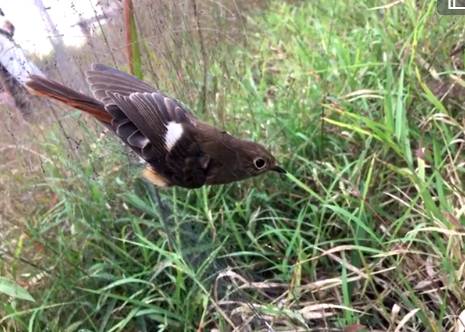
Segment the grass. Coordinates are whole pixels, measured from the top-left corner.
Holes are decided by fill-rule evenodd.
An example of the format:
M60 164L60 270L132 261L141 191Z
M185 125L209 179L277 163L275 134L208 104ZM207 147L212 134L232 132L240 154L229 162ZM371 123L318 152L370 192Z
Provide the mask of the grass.
M465 309L463 236L464 208L463 106L461 102L463 54L450 57L451 50L461 42L463 18L437 16L434 1L407 1L385 5L380 0L330 3L326 1L291 3L277 1L249 16L246 41L233 48L225 40L209 60L208 95L205 108L195 101L204 83L201 66L194 67L186 60L179 87L173 80L159 80L159 85L180 95L199 116L235 134L266 143L289 172L287 177L268 175L235 184L191 190L176 189L160 190L163 206L158 206L155 189L138 178L138 168L111 135L98 136L98 130L80 119L83 140L76 155L71 154L57 127L42 138L42 166L44 175L33 182L48 198L17 225L21 230L8 248L10 255L0 266L2 273L28 290L36 302L4 296L0 326L12 331L190 331L217 330L318 331L462 331L459 317ZM194 60L201 59L199 45L188 39ZM166 61L156 53L146 55L150 61ZM445 94L436 89L439 82L447 87Z

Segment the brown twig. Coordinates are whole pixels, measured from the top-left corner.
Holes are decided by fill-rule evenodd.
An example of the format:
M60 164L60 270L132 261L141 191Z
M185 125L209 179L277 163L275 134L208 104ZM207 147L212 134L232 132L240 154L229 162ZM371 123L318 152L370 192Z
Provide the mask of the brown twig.
M134 74L133 50L132 43L132 35L131 26L134 9L133 5L132 0L125 0L124 3L124 20L126 36L126 48L127 56L128 60L129 70L131 74Z

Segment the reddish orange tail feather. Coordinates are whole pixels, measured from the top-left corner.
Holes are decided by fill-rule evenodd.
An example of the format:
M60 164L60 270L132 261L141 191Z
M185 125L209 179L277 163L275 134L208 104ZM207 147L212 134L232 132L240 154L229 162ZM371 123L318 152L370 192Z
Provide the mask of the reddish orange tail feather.
M59 83L33 74L30 79L26 84L27 87L33 94L45 96L59 101L89 114L105 124L110 124L112 119L109 113L105 110L104 105L97 100L93 98L80 93L62 85Z

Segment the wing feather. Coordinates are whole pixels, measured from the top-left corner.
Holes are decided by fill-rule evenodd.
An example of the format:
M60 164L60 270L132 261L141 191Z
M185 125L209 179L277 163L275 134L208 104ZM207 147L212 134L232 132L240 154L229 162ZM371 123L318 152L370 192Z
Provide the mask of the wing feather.
M196 135L192 135L198 120L179 102L156 90L146 83L134 77L112 68L101 65L94 65L92 70L88 72L87 78L94 96L104 104L107 111L112 117L111 123L116 134L136 152L149 163L153 170L159 175L167 179L168 183L191 188L199 187L205 183L210 157L205 155L196 139ZM176 132L168 132L170 128Z
M107 95L107 92L118 93L124 96L128 96L132 93L137 92L154 92L156 90L148 84L128 74L122 72L110 67L100 64L94 64L91 70L87 72L87 80L95 97L105 104L111 103L111 97Z

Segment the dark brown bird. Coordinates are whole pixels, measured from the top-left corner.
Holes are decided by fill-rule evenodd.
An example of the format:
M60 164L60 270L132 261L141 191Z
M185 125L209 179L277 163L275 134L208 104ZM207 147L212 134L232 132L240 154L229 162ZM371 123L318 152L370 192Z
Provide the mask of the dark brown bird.
M137 78L107 66L96 64L87 74L87 80L96 99L84 95L58 83L39 76L32 76L26 86L37 94L52 98L92 115L98 120L113 130L119 138L148 163L143 175L154 184L162 187L174 185L187 188L197 188L207 184L223 184L259 175L270 170L285 173L270 152L261 145L253 142L239 139L198 120L188 109L175 99L169 97Z

